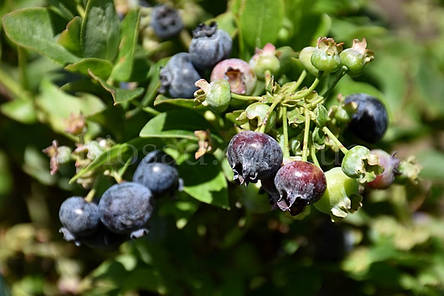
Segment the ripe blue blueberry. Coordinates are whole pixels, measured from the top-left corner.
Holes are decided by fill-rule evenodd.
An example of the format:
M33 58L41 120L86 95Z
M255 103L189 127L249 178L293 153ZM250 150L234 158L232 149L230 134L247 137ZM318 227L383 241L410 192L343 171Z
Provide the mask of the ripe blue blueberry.
M293 161L280 168L275 177L274 182L277 190L280 196L276 204L283 211L289 211L291 215L296 215L302 212L306 206L311 204L319 200L326 189L326 177L320 168L306 161Z
M133 182L141 184L147 187L151 191L154 196L159 196L169 192L172 192L178 189L179 185L179 177L178 172L176 168L168 164L157 162L148 162L143 159L137 168L133 176Z
M70 197L63 202L59 210L59 218L63 226L60 231L64 236L65 240L70 241L78 240L79 237L93 233L97 229L100 219L97 205L86 201L81 197Z
M238 181L242 184L251 182L255 183L260 179L268 178L274 175L280 167L283 159L283 154L280 146L276 140L267 134L250 131L243 131L232 138L228 146L227 155L228 161L234 173L234 180Z
M141 163L146 163L146 164L155 162L167 164L174 166L175 165L175 161L174 160L171 156L164 152L160 150L154 150L150 152L142 159Z
M161 5L153 8L151 19L151 25L157 37L161 39L167 39L175 36L179 34L183 28L183 23L181 18L177 10L167 5Z
M349 128L357 137L370 143L374 143L378 141L383 137L388 125L388 117L386 109L382 103L376 98L364 93L352 94L346 98L345 103L356 103L357 107L356 111L353 115L350 123Z
M194 93L197 89L195 82L201 78L199 74L194 67L191 62L190 55L187 53L178 53L172 57L166 65L166 66L161 69L160 74L160 79L161 85L158 92L166 94L167 93L173 97L178 98L180 97L185 98L193 98Z
M194 31L193 29L193 38L190 45L189 52L190 53L192 62L196 68L203 70L212 68L217 63L230 55L232 47L232 40L228 33L217 28L216 22L213 22L208 25L204 24L198 25Z
M101 221L112 232L120 234L130 234L130 238L137 238L147 234L148 230L144 227L151 215L153 209L151 203L151 199L152 195L149 189L140 184L128 182L127 182L111 186L103 195L100 200L98 207Z

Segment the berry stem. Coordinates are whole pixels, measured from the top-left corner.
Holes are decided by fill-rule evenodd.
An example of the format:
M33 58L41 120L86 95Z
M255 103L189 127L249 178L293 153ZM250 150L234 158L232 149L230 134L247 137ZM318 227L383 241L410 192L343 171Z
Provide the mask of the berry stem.
M283 106L281 107L282 113L282 122L283 126L284 142L284 149L283 154L284 158L289 158L290 156L289 148L288 131L287 109L287 107Z
M182 30L179 35L179 37L183 46L188 50L191 42L192 38L188 32L187 30Z
M95 189L91 189L85 198L84 198L86 202L92 202L93 199L96 192L96 190Z
M321 167L317 158L316 153L316 149L314 145L312 145L310 149L311 153L311 158L314 164L320 168L321 168Z
M348 150L337 138L328 128L329 127L323 127L323 129L322 129L327 136L336 144L341 151L345 154L349 151Z
M292 96L291 96L285 101L295 100L306 97L309 94L314 90L319 83L320 81L317 77L313 82L309 88L296 95Z
M305 118L304 136L303 143L302 159L303 161L307 161L308 153L308 142L310 126L310 115L308 111L309 110L305 108L304 112Z
M231 92L231 97L237 100L246 101L258 101L262 100L262 97L254 96L250 96L242 95Z
M343 76L347 73L348 69L343 67L335 77L335 79L328 87L325 91L323 91L321 95L324 97L327 97L334 88L339 81Z
M267 112L267 113L262 123L262 125L259 131L260 132L264 133L265 131L266 125L269 119L269 118L277 105L280 103L283 98L284 97L278 96L276 97L275 97L272 104Z
M300 75L297 81L296 82L295 86L295 90L299 88L299 87L302 83L306 77L307 75L307 71L305 70L303 70Z

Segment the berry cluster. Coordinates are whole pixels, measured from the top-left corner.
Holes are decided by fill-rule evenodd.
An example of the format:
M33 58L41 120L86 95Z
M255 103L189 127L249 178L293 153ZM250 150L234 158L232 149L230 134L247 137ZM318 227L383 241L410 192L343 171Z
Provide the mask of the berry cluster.
M241 184L261 182L263 190L267 192L274 207L295 215L302 213L309 205L314 204L317 209L331 215L333 220L341 219L361 206L361 192L364 187L378 189L388 188L394 182L409 179L415 181L416 175L399 169L403 162L381 150L371 150L360 144L348 149L338 140L343 133L350 133L362 142L375 143L382 139L388 125L388 114L383 104L379 99L363 93L352 94L346 98L338 97L339 104L326 108L326 102L337 82L346 74L357 76L373 58L372 52L366 49L366 40L353 40L353 47L343 50L343 43L337 43L331 38L319 38L317 46L302 49L297 60L303 68L298 79L292 82L280 76L282 51L267 43L263 49L257 49L249 63L234 58L219 61L212 70L210 83L202 79L194 84L200 88L194 94L195 100L218 114L230 109L232 99L246 103L245 110L235 110L228 114L238 114L234 121L239 126L238 133L230 140L227 150L227 157L234 174L234 180ZM316 154L327 149L344 153L341 167L325 166L318 161ZM213 63L205 63L208 67L217 61L216 45L202 47L201 57L214 57ZM202 25L196 30L195 38L215 33L215 28ZM302 83L311 74L312 84L301 88ZM249 96L253 92L266 92L260 96Z
M105 191L97 204L91 201L92 195L85 199L77 196L66 199L62 204L59 211L59 218L63 226L60 230L66 241L74 241L76 245L84 244L93 247L101 247L110 248L118 245L129 238L134 239L142 237L148 233L146 226L153 212L153 204L155 199L166 194L170 194L181 188L181 181L173 159L169 155L157 150L146 155L139 164L133 176L133 182L123 182L112 186Z
M193 36L189 48L189 53L181 53L175 54L161 70L160 75L161 86L158 92L170 95L176 98L192 98L194 93L197 89L195 85L196 81L200 80L202 75L206 72L212 69L215 64L229 56L232 48L232 41L230 36L225 31L218 29L217 24L213 22L209 24L199 24L193 31ZM216 68L211 75L216 81L218 74Z

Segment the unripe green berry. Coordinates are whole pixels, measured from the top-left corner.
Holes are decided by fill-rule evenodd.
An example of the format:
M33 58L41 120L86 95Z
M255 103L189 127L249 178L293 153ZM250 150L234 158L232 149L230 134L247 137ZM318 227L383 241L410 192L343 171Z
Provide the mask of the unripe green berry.
M319 49L315 49L313 53L311 58L311 62L315 68L316 67L319 71L330 72L334 72L338 70L341 64L340 56L336 55L330 55L323 51Z
M366 63L365 64L365 59L364 55L361 54L355 50L351 48L349 48L340 53L340 59L342 64L347 67L351 74L359 74L363 69Z
M271 44L267 43L263 49L257 49L255 55L251 59L249 63L250 67L252 68L256 75L260 79L264 79L266 70L268 71L273 75L277 74L280 69L280 62L276 55L276 51L275 47Z
M305 47L299 54L299 59L307 71L311 73L313 75L317 76L319 71L318 70L316 67L314 67L311 61L312 56L315 49L314 47Z
M210 83L210 87L206 96L206 101L209 108L218 113L224 112L229 106L231 100L230 83L226 80L218 80Z
M347 216L347 214L356 211L361 205L362 198L359 191L359 184L356 180L345 175L340 167L336 167L324 173L327 181L327 188L320 200L313 205L318 209L318 210L331 216L332 220L338 220Z
M382 168L378 164L378 157L375 155L370 153L369 149L363 146L358 145L349 150L345 155L343 159L341 167L344 173L348 176L352 178L356 179L361 183L365 183L370 182L374 180L378 174L382 173Z

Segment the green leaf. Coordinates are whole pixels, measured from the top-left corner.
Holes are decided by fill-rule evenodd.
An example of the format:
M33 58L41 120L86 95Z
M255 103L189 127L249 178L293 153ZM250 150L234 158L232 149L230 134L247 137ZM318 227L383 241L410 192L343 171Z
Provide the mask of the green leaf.
M114 105L121 104L127 102L129 102L142 94L144 90L143 88L129 89L123 89L114 87L108 84L102 79L90 71L88 71L90 76L95 80L107 91L112 95L114 101Z
M261 48L268 42L272 43L278 38L278 32L282 25L284 14L284 5L282 0L263 0L259 1L255 0L243 0L239 14L239 26L242 39L251 47L256 47Z
M128 81L131 76L133 68L135 47L136 47L138 34L139 25L140 17L140 12L132 10L127 15L123 21L121 25L121 39L119 49L119 54L115 65L112 72L111 77L119 81Z
M65 93L46 79L44 79L41 84L41 95L37 98L36 103L44 113L45 117L44 117L55 131L64 133L66 129L66 121L71 114L78 114L81 112L83 115L88 116L101 111L106 107L101 100L92 95L84 95L82 98L74 97Z
M178 169L180 174L184 181L184 191L199 201L224 208L229 209L227 182L219 162L211 155L206 155L195 161L188 160L179 165Z
M38 52L43 55L47 56L61 64L72 63L76 62L80 59L71 53L61 45L57 43L55 36L57 33L53 27L54 19L58 17L52 13L48 9L42 8L29 8L27 9L19 10L9 13L3 17L3 27L8 38L18 45Z
M35 110L33 102L29 100L19 99L2 104L0 107L1 112L5 115L17 121L27 124L33 123L37 120Z
M169 104L181 107L192 109L197 109L197 108L201 109L205 108L205 107L196 103L193 99L181 98L170 98L166 97L163 95L158 95L155 100L154 102L154 106L157 106L163 104Z
M81 32L81 39L83 54L84 57L93 57L112 60L116 57L118 50L120 40L119 19L112 0L89 0L86 9L85 16L82 23Z
M159 114L153 118L144 126L140 132L140 137L176 138L182 138L196 141L198 140L194 133L195 130L202 130L209 129L210 127L209 123L197 113L185 109L181 110L173 110Z
M80 170L69 182L70 183L74 182L79 178L87 174L91 173L100 168L107 166L118 164L124 165L127 159L133 155L133 151L132 146L126 143L121 144L117 144L101 154L96 158L86 167Z
M73 53L77 55L81 55L81 48L80 37L81 25L82 21L80 17L76 16L67 24L66 28L61 34L58 40L58 43L65 47L68 50Z
M113 67L112 63L107 60L96 58L82 58L79 62L72 64L66 66L65 69L72 72L77 72L83 74L88 75L90 70L96 76L102 79L107 79L111 73Z

